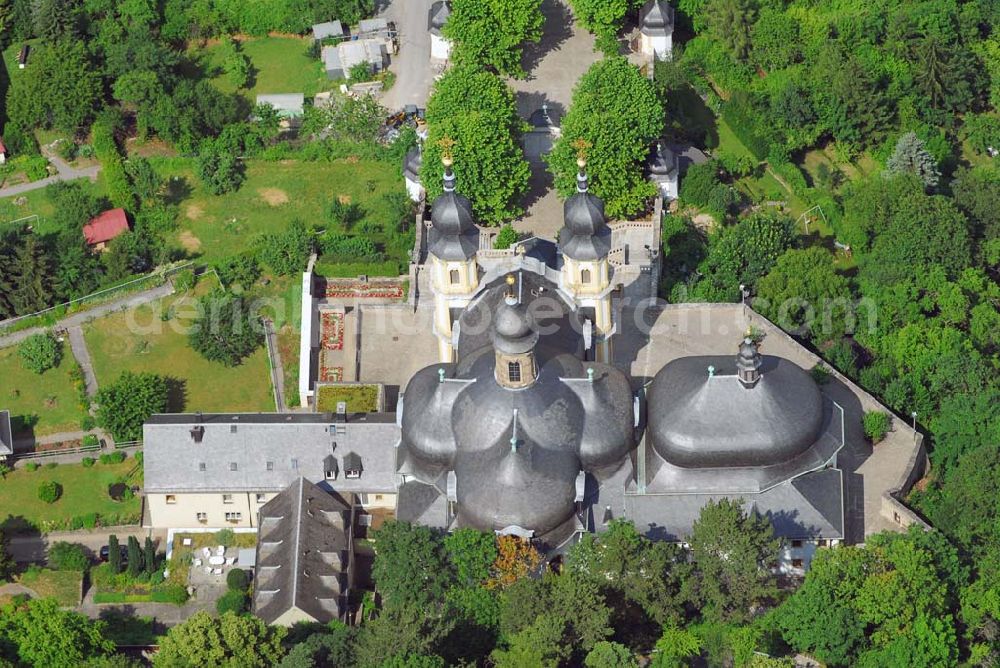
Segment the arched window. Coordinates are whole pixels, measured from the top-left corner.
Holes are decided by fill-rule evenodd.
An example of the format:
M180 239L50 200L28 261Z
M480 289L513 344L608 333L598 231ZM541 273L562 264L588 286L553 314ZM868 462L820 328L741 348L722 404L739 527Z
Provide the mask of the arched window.
M587 284L591 283L591 271L588 269L581 269L581 282Z
M454 285L460 283L460 273L458 269L453 269L449 271L450 279L450 283Z
M508 363L508 378L510 382L521 382L521 367L519 362L513 361Z

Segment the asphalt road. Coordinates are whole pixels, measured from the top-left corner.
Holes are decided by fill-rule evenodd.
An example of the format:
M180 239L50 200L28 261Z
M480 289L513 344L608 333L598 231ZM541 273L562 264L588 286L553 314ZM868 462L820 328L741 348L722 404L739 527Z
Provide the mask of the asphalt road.
M399 50L391 59L389 70L396 74L396 81L392 88L381 96L381 104L391 111L400 109L407 104L413 104L424 108L434 79L435 69L430 60L430 35L427 29L428 14L433 0L391 0L388 5L377 15L395 23L398 35Z

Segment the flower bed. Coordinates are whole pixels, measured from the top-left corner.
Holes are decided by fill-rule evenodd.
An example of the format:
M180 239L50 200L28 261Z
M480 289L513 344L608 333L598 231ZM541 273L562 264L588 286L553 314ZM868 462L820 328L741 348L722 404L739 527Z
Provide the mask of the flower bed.
M397 281L380 281L372 282L350 281L327 281L325 288L325 294L326 298L347 299L402 299L404 295L403 286Z
M319 375L319 382L342 382L344 374L342 366L328 366L324 363L321 367Z
M64 450L79 448L83 445L81 440L68 440L66 441L56 442L52 443L36 444L34 448L34 452L46 452Z
M327 311L320 314L321 336L321 348L328 350L342 350L344 342L344 317L342 313Z

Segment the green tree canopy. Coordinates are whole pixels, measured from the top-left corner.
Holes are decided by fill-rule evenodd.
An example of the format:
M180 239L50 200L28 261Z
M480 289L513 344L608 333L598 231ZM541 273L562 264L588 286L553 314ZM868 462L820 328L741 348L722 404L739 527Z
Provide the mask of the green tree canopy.
M779 256L772 270L757 283L757 295L753 303L755 310L791 333L820 341L826 341L841 337L848 328L848 314L853 319L852 296L848 280L835 271L830 253L817 245L804 249L792 249Z
M643 0L570 0L570 4L577 20L597 37L597 47L609 55L617 55L618 51L617 33L623 28L625 18L628 12L637 9L643 5Z
M501 74L519 77L525 74L521 64L523 47L527 43L536 43L541 39L543 18L540 8L540 0L451 0L452 13L443 29L444 36L454 44L454 53L452 57L457 63L490 68Z
M579 140L587 141L587 172L591 191L605 201L607 215L612 218L624 217L641 211L655 191L655 186L644 177L644 167L652 142L663 132L664 122L662 107L651 82L623 57L615 56L599 60L581 77L574 90L571 105L561 124L562 133L547 158L559 194L566 197L575 192Z
M168 405L169 387L166 379L161 376L149 373L135 373L125 370L114 383L101 387L96 395L98 425L112 433L116 441L121 442L142 440L142 424L153 414L166 412Z
M263 344L264 336L258 313L254 309L254 304L239 296L219 289L199 299L199 315L189 335L190 346L208 360L221 363L227 366L237 366Z
M18 352L23 366L37 374L41 374L50 369L58 366L62 355L62 344L50 333L40 333L31 336L23 340L18 346Z
M76 612L61 610L54 598L47 598L11 603L0 609L0 636L16 651L16 658L25 665L36 666L50 666L54 668L68 668L81 665L86 659L107 656L115 649L115 645L104 636L104 622L93 621Z
M422 607L443 599L450 575L439 538L429 528L398 521L389 521L375 531L373 536L377 544L377 556L372 571L372 576L387 608L406 606Z
M470 199L475 216L481 224L496 225L521 213L519 199L527 189L530 170L521 150L519 139L522 122L517 116L513 93L507 85L497 76L470 66L458 66L450 69L435 85L428 103L426 114L430 132L423 159L422 182L427 192L428 201L433 201L443 190L441 159L444 151L441 140L450 140L458 191Z
M269 626L254 616L239 616L229 612L215 619L206 612L200 610L184 622L171 628L161 640L159 650L154 657L153 665L159 668L185 668L197 666L218 666L222 668L268 668L278 663L284 654L281 641L287 631L281 626Z
M703 613L707 618L722 621L750 621L754 606L770 601L777 593L774 576L771 569L777 558L781 541L775 538L769 521L753 512L745 514L740 501L723 499L704 506L693 526L689 542L696 569L697 585L696 597L703 607Z
M101 84L99 70L90 59L83 41L71 39L40 43L32 49L30 66L13 77L6 98L7 119L10 125L26 130L38 127L56 128L72 134L87 125L94 117L101 95Z

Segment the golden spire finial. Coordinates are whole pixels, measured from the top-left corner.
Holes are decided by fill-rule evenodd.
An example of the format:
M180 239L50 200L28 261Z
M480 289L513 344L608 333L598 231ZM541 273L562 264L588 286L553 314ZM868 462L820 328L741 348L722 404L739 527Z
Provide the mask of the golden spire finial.
M444 136L435 143L442 149L442 156L441 160L443 165L450 167L453 163L453 148L457 145L457 141L448 136Z
M581 169L586 166L586 162L587 154L592 145L589 141L581 137L571 141L571 146L575 149L577 158L576 162L579 168Z
M512 274L508 274L505 280L507 284L507 285L512 286L516 283L516 279L514 275Z

